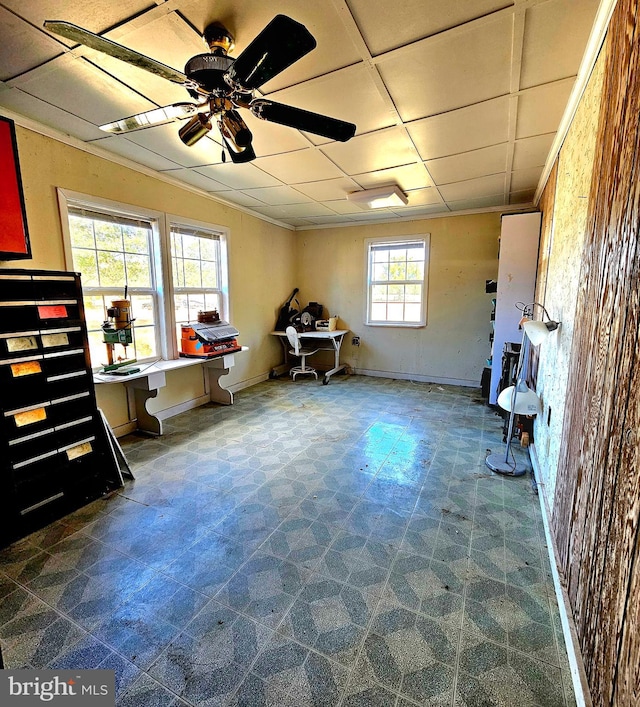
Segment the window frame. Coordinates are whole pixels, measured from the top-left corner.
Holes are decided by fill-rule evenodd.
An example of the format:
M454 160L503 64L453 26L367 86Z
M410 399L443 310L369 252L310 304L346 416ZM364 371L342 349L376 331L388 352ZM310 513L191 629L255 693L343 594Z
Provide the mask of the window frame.
M220 281L220 299L222 303L219 313L222 320L230 320L229 279L228 240L229 229L219 226L172 214L165 214L165 226L161 235L161 247L164 269L167 274L166 281L162 282L166 287L166 294L163 298L165 309L165 319L169 333L173 331L173 336L168 336L168 343L173 358L179 358L179 344L177 336L177 322L174 304L176 294L173 277L173 269L171 261L171 230L173 226L189 228L210 233L218 237L220 253L219 273Z
M374 237L365 239L364 248L365 265L364 270L364 288L365 292L364 305L364 324L371 327L402 328L424 328L427 324L428 289L430 254L430 233L396 236L386 236ZM374 248L388 244L395 247L404 244L418 243L423 242L425 253L423 278L413 283L422 283L422 294L420 312L420 320L416 322L372 320L371 315L373 286L377 283L372 278L372 256ZM402 284L407 282L402 280Z
M70 206L108 213L134 219L149 221L152 229L150 254L156 313L156 344L159 357L164 360L175 360L179 358L179 346L174 308L174 293L170 246L170 230L172 225L196 229L217 235L220 241L221 300L222 304L221 318L230 318L229 295L229 266L228 249L229 229L220 225L207 223L168 213L71 191L57 187L57 193L63 239L64 260L67 270L74 271L73 257L69 221ZM93 370L97 370L103 367L92 362Z

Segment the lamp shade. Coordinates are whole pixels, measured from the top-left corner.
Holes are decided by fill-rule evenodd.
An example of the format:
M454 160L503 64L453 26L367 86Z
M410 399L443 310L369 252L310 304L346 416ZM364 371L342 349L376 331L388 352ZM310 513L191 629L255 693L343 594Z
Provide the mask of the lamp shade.
M534 346L538 346L546 339L550 332L558 328L558 323L554 321L547 321L547 322L527 320L522 325L526 334Z
M535 415L541 412L540 400L536 393L523 383L519 383L515 398L515 406L513 405L514 401L514 393L516 386L510 386L502 390L498 397L497 402L499 406L503 409L516 414L531 415Z

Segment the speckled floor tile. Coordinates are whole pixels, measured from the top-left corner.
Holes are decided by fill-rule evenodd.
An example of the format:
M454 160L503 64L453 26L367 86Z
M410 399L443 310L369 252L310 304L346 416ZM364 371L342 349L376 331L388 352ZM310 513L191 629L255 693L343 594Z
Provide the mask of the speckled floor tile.
M488 447L502 445L502 421L467 388L357 376L336 376L327 387L313 381L270 380L236 393L233 406L204 405L166 420L162 439L131 435L120 440L137 480L0 552L0 641L8 667L99 667L115 671L118 707L382 707L574 706L575 702L552 584L539 506L527 477L503 478L488 471L483 461ZM527 463L524 451L514 450Z

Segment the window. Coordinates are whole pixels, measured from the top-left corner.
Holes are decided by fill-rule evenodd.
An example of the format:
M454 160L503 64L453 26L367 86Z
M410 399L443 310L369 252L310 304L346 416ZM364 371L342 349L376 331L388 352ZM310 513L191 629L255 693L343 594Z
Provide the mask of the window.
M226 230L191 220L58 190L62 217L68 268L80 272L82 276L83 296L93 368L105 364L107 357L102 328L112 301L125 298L131 300L132 332L133 343L126 349L126 357L143 361L161 358L169 359L178 357L181 324L197 320L198 311L217 309L222 319L228 319L228 300ZM125 353L118 345L117 357Z
M154 279L152 225L148 220L137 219L70 206L68 211L69 229L74 270L82 273L83 295L92 362L96 365L105 360L105 346L101 327L106 318L106 312L112 301L126 298L131 301L133 343L127 347L126 358L148 359L158 356L157 306L156 287Z
M426 325L427 276L429 249L429 236L425 235L408 239L368 239L366 243L367 261L367 299L366 324L370 325L415 327Z
M217 310L220 314L223 310L225 285L221 264L224 256L219 234L172 223L170 230L170 246L173 283L175 320L177 326L196 320L199 311Z

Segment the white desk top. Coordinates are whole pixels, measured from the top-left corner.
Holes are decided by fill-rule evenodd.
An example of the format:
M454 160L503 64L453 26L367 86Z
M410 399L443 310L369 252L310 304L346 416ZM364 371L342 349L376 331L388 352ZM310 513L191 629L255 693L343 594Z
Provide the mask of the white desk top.
M321 339L334 339L343 336L349 332L349 330L341 330L337 329L332 331L322 330L303 332L299 332L299 336L302 338ZM275 336L286 337L286 331L274 331L270 333Z
M93 376L95 384L104 383L108 384L119 383L123 383L156 374L197 365L218 361L222 363L225 357L240 352L234 351L222 355L208 358L186 357L181 357L177 359L167 360L161 360L154 362L139 362L133 363L130 365L141 368L139 372L124 376L110 375L106 373L94 373ZM242 347L242 351L248 350L248 347Z

